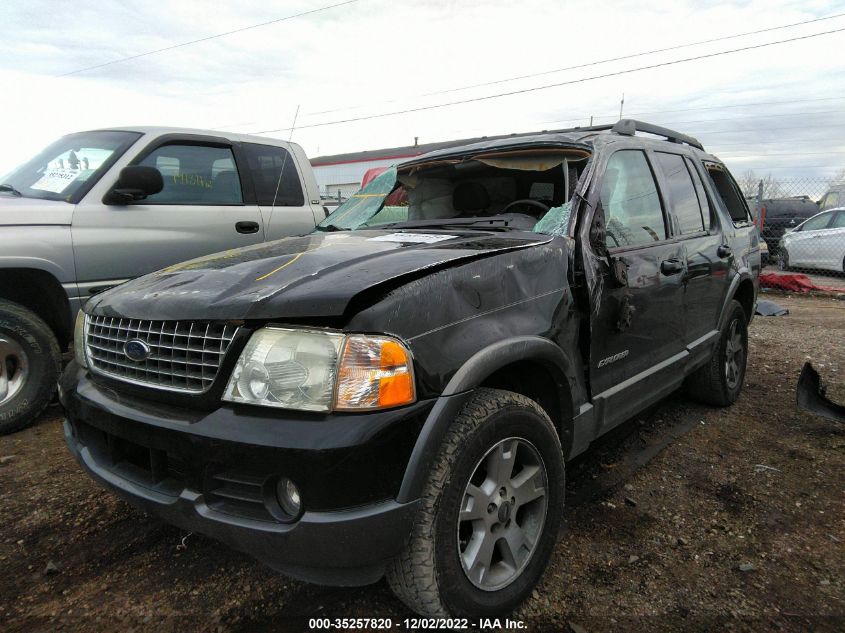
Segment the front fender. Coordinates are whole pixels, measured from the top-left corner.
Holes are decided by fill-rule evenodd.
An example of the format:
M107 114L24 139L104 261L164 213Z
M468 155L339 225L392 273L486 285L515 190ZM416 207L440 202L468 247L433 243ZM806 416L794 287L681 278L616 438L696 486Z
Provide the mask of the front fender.
M516 362L529 361L541 364L551 371L560 387L561 411L575 411L573 399L582 388L574 363L562 349L550 340L537 336L521 336L501 341L480 350L467 360L454 374L426 419L412 452L397 498L400 503L409 502L419 498L431 467L444 437L451 423L484 380L497 371Z

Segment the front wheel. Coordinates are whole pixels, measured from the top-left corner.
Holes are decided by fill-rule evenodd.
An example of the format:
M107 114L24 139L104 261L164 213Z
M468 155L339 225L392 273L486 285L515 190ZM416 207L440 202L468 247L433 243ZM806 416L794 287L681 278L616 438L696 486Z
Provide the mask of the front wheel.
M388 568L387 579L395 594L413 610L425 616L494 617L509 613L524 600L541 577L554 546L562 515L565 473L560 442L553 424L539 405L522 395L502 390L479 389L454 421L445 437L425 487L417 520L404 548Z
M707 364L697 370L687 378L686 388L690 396L701 402L718 406L728 406L736 400L742 388L746 369L748 344L747 325L747 317L743 308L739 302L733 300L728 307L728 316L721 333L717 347Z
M780 249L779 248L777 259L778 257L778 268L782 271L789 271L790 269L789 258L788 253L785 247Z
M15 431L29 423L44 410L54 393L60 368L60 352L55 336L43 320L31 311L17 304L0 299L0 435Z

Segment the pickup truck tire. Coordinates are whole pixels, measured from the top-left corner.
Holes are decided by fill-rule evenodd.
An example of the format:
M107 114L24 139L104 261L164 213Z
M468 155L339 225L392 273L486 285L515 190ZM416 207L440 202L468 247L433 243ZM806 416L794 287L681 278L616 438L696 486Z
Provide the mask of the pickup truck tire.
M718 345L707 364L697 370L687 378L686 385L688 394L694 399L706 404L718 406L728 406L736 400L742 388L746 368L748 344L747 319L744 309L739 302L733 299L728 307L728 315L721 333Z
M441 445L423 491L420 508L412 530L400 554L387 566L387 581L398 598L418 614L435 617L493 617L509 613L523 601L541 577L556 542L563 507L565 470L559 438L550 418L537 403L519 394L502 390L478 389L451 425ZM470 560L476 562L465 572Z
M0 435L11 433L33 421L48 405L54 393L60 369L61 357L57 340L45 322L31 311L15 303L0 299Z

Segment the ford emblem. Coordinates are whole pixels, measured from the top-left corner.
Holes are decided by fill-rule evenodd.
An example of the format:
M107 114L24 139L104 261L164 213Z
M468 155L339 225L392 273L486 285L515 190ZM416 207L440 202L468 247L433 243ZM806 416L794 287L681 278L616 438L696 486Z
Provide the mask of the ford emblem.
M131 339L124 344L123 350L126 357L130 360L136 362L140 362L146 360L150 355L151 349L147 343L139 339Z

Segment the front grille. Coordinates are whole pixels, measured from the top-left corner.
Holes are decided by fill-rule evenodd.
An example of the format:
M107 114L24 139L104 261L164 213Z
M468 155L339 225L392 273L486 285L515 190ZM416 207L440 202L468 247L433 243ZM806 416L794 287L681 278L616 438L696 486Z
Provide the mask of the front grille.
M88 315L86 322L86 337L88 358L92 368L99 373L121 380L174 391L200 393L209 389L217 375L227 350L238 328L233 325L209 322L159 321L128 319ZM146 359L136 361L129 358L124 349L127 341L140 340L150 349Z

